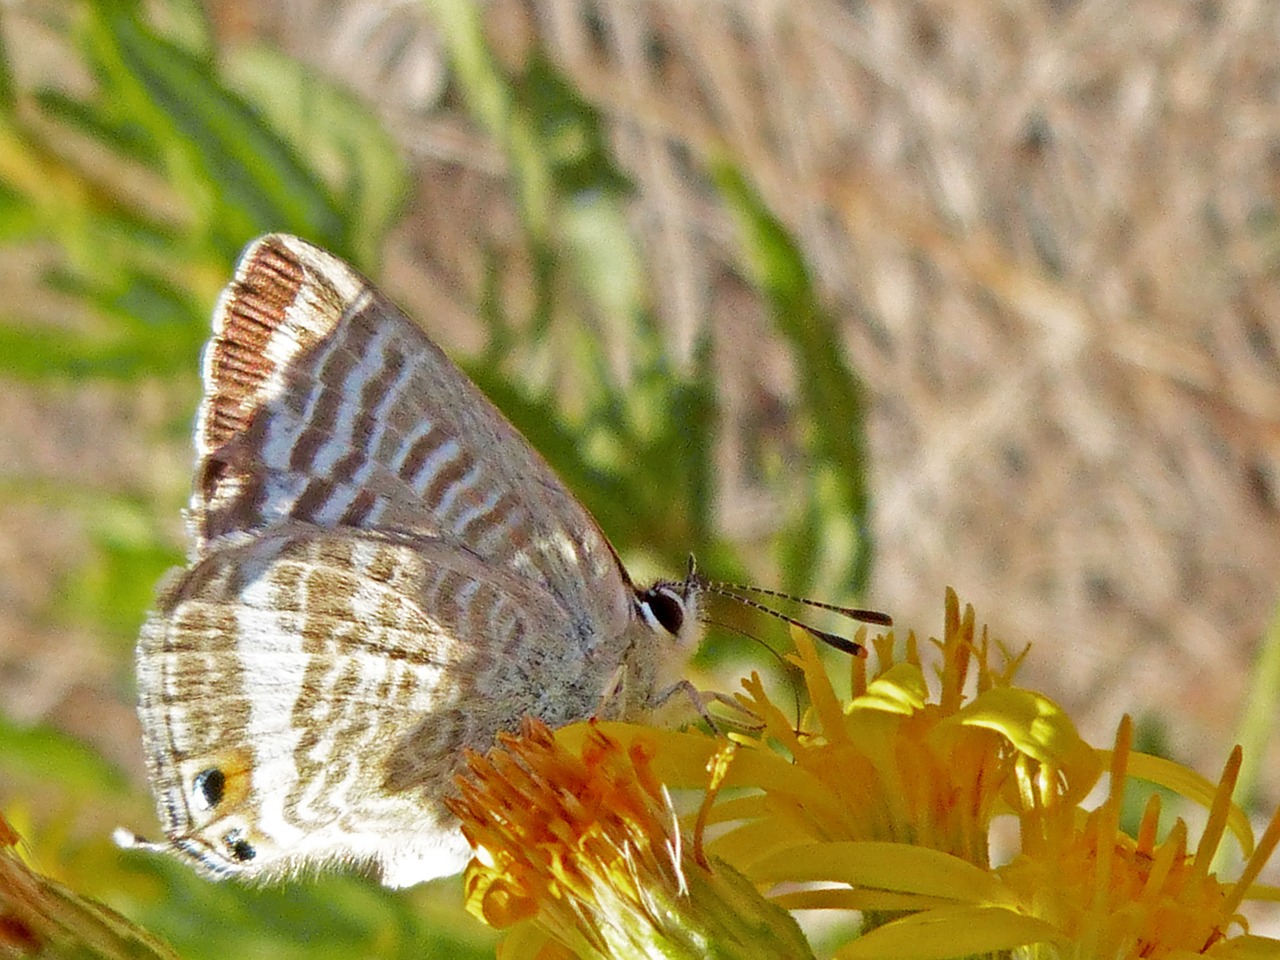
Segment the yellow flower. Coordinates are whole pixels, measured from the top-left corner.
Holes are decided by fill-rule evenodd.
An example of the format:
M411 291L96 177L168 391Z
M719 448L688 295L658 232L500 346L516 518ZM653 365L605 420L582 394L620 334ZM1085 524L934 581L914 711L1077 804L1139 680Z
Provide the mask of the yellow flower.
M955 594L948 592L944 639L932 642L937 661L933 694L915 635L909 635L901 658L895 653L892 635L874 640L877 668L869 680L863 659L852 660L851 699L841 704L810 638L801 630L793 634L813 708L800 732L769 699L758 677L748 679L742 704L765 720L760 745L770 767L751 783L759 792L717 805L712 821L745 821L710 846L713 851L757 881L829 880L853 884L849 890L802 891L782 898L789 907L836 906L870 912L873 926L886 914L934 904L939 896L968 899L989 866L989 831L993 818L1014 808L1022 780L1040 778L1059 787L1071 803L1087 795L1103 768L1097 753L1082 741L1061 708L1041 694L1011 686L1020 659L1000 650L997 664L986 632L976 638L972 608L961 619Z
M1242 755L1236 748L1216 789L1185 771L1168 770L1187 783L1188 792L1203 798L1207 786L1211 791L1209 818L1195 850L1188 853L1186 824L1179 819L1162 842L1156 840L1161 803L1158 793L1151 795L1135 840L1119 832L1118 825L1124 786L1132 759L1158 776L1162 760L1130 754L1131 724L1126 717L1119 729L1111 759L1110 791L1105 803L1088 813L1047 802L1031 791L1021 815L1022 854L998 872L1020 911L1041 917L1054 928L1053 940L1030 955L1069 958L1109 957L1234 956L1244 949L1257 956L1280 956L1280 942L1242 935L1247 929L1236 911L1280 837L1280 812L1255 850L1247 822L1230 801ZM1232 884L1210 874L1210 863L1228 827L1236 834L1249 857L1242 876Z
M940 958L1016 951L1028 957L1280 957L1280 941L1249 936L1237 912L1244 897L1277 894L1252 885L1280 836L1280 814L1255 849L1245 815L1231 803L1238 753L1217 785L1169 761L1130 752L1127 720L1112 751L1100 751L1083 742L1066 714L1046 696L1013 684L1022 655L1012 656L975 630L973 613L948 592L944 635L925 657L913 634L899 656L891 634L873 640L876 668L853 660L850 698L838 697L807 633L793 634L812 705L799 730L770 699L757 676L745 680L740 702L762 720L759 732L718 738L624 724L581 725L535 736L541 754L512 739L475 771L482 787L463 786L467 805L457 808L483 865L472 863L468 888L473 910L498 925L533 916L544 935L522 926L520 957L533 957L550 942L566 945L567 956L678 956L641 944L686 922L707 947L719 945L711 930L745 930L725 920L726 911L747 908L756 930L783 931L751 894L760 889L786 909L824 909L862 918L862 934L835 950L835 958ZM1180 821L1163 841L1157 842L1158 800L1149 806L1136 841L1118 829L1119 799L1130 776L1156 783L1211 810L1197 850L1187 853L1187 828ZM1209 862L1228 829L1250 859L1235 882L1212 876ZM1020 853L1006 865L990 863L992 824L999 817L1019 829ZM679 787L703 792L701 806L676 819L669 797ZM1081 805L1110 765L1109 797L1093 811ZM666 929L653 918L679 915L680 922ZM699 893L718 882L729 893Z
M727 865L709 862L689 839L676 818L669 795L656 776L650 759L662 736L648 737L641 727L627 745L589 724L573 746L562 745L545 725L527 721L519 737L506 736L488 757L470 756L470 776L460 780L462 798L452 805L476 854L465 878L468 908L488 924L502 928L536 917L537 925L519 924L503 945L503 958L580 957L699 960L709 957L802 959L813 956L793 919ZM715 745L708 737L694 737L705 745Z

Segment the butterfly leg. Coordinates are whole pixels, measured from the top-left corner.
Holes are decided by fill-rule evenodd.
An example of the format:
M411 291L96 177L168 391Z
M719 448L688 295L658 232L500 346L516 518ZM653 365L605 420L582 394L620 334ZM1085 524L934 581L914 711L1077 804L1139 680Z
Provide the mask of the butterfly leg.
M607 720L617 719L625 713L626 695L626 681L627 667L626 663L621 663L613 670L604 686L593 716L597 719Z
M697 714L718 735L722 730L710 713L707 706L712 702L718 701L741 711L741 706L723 694L700 690L688 680L681 680L661 690L653 692L641 702L635 704L629 694L628 685L629 671L627 663L622 663L614 669L604 687L594 714L597 719L634 719L655 713L682 696L687 698Z
M687 697L700 717L716 735L723 735L722 725L727 722L734 726L744 727L748 729L759 729L761 725L760 718L729 695L716 691L699 690L690 680L682 679L655 693L650 702L650 708L657 710L677 696ZM745 722L737 719L721 718L717 720L708 709L712 703L719 703L748 718Z

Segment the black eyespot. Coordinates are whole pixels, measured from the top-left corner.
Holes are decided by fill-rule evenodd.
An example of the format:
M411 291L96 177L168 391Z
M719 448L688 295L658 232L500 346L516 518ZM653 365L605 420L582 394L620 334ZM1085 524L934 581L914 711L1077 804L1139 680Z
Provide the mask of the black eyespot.
M236 830L227 834L224 839L233 858L241 862L252 860L256 855L256 851L252 845L240 835L240 831Z
M198 773L193 782L193 789L203 801L207 809L213 809L220 803L224 795L226 780L225 774L219 768L208 768Z
M647 605L655 620L671 634L678 634L684 620L684 608L679 599L666 589L652 588L645 591L642 597L642 602Z

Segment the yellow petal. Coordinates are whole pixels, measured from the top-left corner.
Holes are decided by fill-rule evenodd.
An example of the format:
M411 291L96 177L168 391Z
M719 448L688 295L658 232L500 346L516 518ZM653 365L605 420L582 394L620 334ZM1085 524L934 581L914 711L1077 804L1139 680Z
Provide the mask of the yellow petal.
M906 663L896 663L868 685L867 692L854 699L850 707L850 711L870 710L905 716L909 716L923 709L928 697L928 686L920 667Z
M897 912L932 909L953 904L950 900L910 894L840 887L785 892L771 897L773 902L788 910L831 910Z
M550 935L532 922L524 922L513 927L498 947L496 953L498 960L543 960L548 956L555 956L555 950L560 949Z
M610 721L577 723L554 731L557 742L571 753L579 752L593 729L630 749L636 746L644 749L656 777L670 789L705 789L710 783L709 763L724 746L724 740L700 733L668 730L628 723ZM819 802L829 795L829 788L817 778L769 749L744 743L735 756L722 783L725 788L768 785L770 789Z
M745 823L705 844L708 855L725 861L755 878L754 864L777 852L793 849L797 839L802 839L804 835L781 829L776 821L770 820Z
M1280 940L1252 935L1241 935L1222 940L1215 944L1205 954L1217 960L1277 960L1280 956Z
M1263 884L1253 884L1248 887L1248 892L1245 899L1268 902L1280 903L1280 887Z
M1174 761L1141 753L1134 752L1129 754L1128 767L1129 775L1167 788L1184 797L1202 805L1207 809L1212 806L1218 787L1216 783ZM1233 804L1227 817L1227 826L1240 844L1244 857L1248 858L1252 853L1254 845L1253 833L1247 817L1238 806ZM1100 755L1109 762L1111 751L1099 751Z
M1057 936L1054 928L1043 921L1004 908L967 906L941 908L916 914L888 923L869 932L834 953L833 960L872 960L877 957L895 960L942 960L946 958L992 953L1008 950L1027 944L1052 940Z
M824 664L818 655L812 640L806 631L793 626L791 630L793 642L799 655L813 709L819 718L821 727L831 742L838 742L843 739L842 713L840 703L833 689Z
M899 843L875 841L842 841L797 845L776 851L752 865L750 876L758 882L803 881L831 881L884 890L926 895L967 903L1001 903L1010 901L1004 887L996 876L964 860L941 851Z
M1019 688L995 687L985 691L957 713L955 720L958 724L990 729L1001 734L1021 753L1064 773L1074 788L1083 788L1087 793L1104 767L1104 761L1097 750L1084 741L1063 709L1045 695Z
M706 824L762 819L769 813L769 799L765 794L753 793L727 799L720 799L712 808L706 820ZM693 815L681 818L692 821Z

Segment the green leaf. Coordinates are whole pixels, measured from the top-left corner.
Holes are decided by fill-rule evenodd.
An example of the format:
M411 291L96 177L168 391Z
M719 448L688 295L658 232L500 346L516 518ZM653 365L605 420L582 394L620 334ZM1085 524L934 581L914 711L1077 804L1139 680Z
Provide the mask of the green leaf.
M792 554L787 569L810 571L810 578L823 565L834 580L856 594L866 586L872 560L866 468L865 413L861 384L846 360L836 319L822 307L798 243L745 178L729 162L719 162L712 174L725 202L738 221L745 272L766 295L774 324L790 346L800 377L800 391L811 436L809 447L818 467L810 470L811 495L821 500L822 518L808 517L800 544L815 544L805 555ZM792 590L804 591L809 583L790 584Z
M132 640L135 636L155 598L156 585L170 568L183 563L181 554L168 545L156 542L136 542L98 535L95 539L96 555L87 557L61 592L61 601L54 609L55 613Z
M5 183L0 182L0 244L8 244L32 237L38 232L39 218L36 211L26 198Z
M160 276L123 267L109 278L87 277L64 271L53 271L47 281L51 288L80 298L83 302L96 308L102 318L96 328L85 332L56 330L27 325L21 321L0 321L0 373L29 382L93 379L133 382L142 377L195 378L200 347L207 334L203 313L187 293Z
M347 229L354 263L367 269L377 261L383 236L399 214L410 191L406 167L396 143L373 114L351 96L319 77L313 69L262 45L238 49L225 63L226 82L259 108L274 127L311 166L338 204Z
M149 166L159 166L163 158L158 148L160 143L128 116L118 117L104 111L96 104L73 98L58 90L38 90L34 98L37 106L48 119L61 123L106 146L120 155Z
M271 230L286 230L301 234L345 257L352 257L343 215L324 186L293 150L248 103L225 88L210 64L152 32L120 4L96 5L88 29L88 46L106 85L101 96L118 100L115 108L131 113L163 147L171 176L195 195L211 190L216 205L209 212L209 228L218 245L230 255L252 237Z
M669 419L670 434L680 446L680 461L684 466L685 503L690 522L691 542L688 549L710 554L715 540L713 511L716 492L716 469L713 459L716 443L715 438L721 423L719 402L714 373L710 333L706 331L695 344L693 368L688 379L675 384L666 412Z
M532 130L541 154L548 162L557 194L564 199L588 195L625 195L633 191L633 184L614 161L600 112L582 96L543 50L537 48L528 60L524 74L515 80L512 91L515 105Z
M1237 801L1247 803L1259 789L1259 782L1266 765L1267 746L1275 734L1275 718L1280 715L1280 603L1277 603L1256 651L1244 713L1240 720L1236 739L1243 749L1243 758L1236 793Z
M0 713L0 768L6 781L18 779L47 784L58 784L69 795L87 799L110 795L125 795L130 786L118 770L85 744L56 730L41 726L20 726Z
M137 343L43 329L28 329L21 326L0 324L0 373L11 378L28 382L76 381L88 377L126 382L131 381L146 373L147 355Z
M406 893L391 892L357 876L334 874L269 886L211 882L198 877L185 863L144 852L126 855L136 888L160 893L119 907L125 913L172 944L186 960L220 960L227 957L257 957L275 960L317 960L321 958L449 956L465 960L492 958L494 935L462 912L457 878L436 882Z

